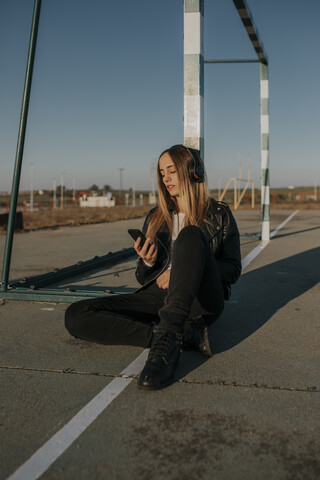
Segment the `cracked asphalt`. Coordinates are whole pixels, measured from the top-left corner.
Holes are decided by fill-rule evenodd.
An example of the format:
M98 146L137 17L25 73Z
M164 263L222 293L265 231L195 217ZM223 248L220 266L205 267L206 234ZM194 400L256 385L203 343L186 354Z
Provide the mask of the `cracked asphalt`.
M183 352L173 385L161 391L147 392L136 389L136 377L129 385L42 475L40 479L183 479L316 479L320 477L319 381L320 241L320 211L302 211L293 217L246 269L236 285L223 313L212 329L215 340L215 356L207 360L196 352ZM144 350L134 347L97 345L72 338L64 329L63 318L66 305L7 301L0 305L1 344L0 355L1 395L0 424L0 480L7 478L107 385L117 378L124 377L121 373ZM68 228L52 231L33 232L15 237L12 279L39 273L131 245L126 234L127 222L113 224ZM125 292L135 289L134 268L135 260L131 259L108 270L100 269L78 277L60 282L58 286L94 289L98 286ZM240 211L236 215L241 234L259 232L259 211ZM243 235L242 252L243 258L259 243L256 239ZM272 228L276 227L293 212L277 211L272 216ZM130 221L130 226L140 227L143 220ZM0 251L2 255L4 238L0 237Z

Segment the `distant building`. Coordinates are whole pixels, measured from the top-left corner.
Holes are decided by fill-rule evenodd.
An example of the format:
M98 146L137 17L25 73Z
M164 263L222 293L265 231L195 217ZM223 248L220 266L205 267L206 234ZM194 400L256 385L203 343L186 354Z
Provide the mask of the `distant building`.
M79 201L80 207L111 207L115 206L115 200L111 193L110 192L106 195L100 196L94 194L92 195L88 192L84 191L79 193Z

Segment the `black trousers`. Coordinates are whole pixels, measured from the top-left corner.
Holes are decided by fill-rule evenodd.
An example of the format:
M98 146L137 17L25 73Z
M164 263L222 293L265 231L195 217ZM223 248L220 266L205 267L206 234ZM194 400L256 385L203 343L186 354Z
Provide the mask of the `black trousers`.
M174 244L169 289L160 289L155 281L143 289L131 294L124 294L79 301L70 305L65 313L65 324L68 331L75 337L103 344L149 346L152 338L153 329L156 324L161 328L182 333L186 320L202 314L208 325L215 321L223 311L224 303L224 296L220 273L213 253L201 229L195 226L187 226L181 230Z

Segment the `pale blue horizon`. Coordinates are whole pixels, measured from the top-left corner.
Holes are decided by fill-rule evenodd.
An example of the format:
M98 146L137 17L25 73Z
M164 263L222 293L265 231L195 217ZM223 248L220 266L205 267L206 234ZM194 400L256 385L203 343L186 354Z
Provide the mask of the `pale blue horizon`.
M75 0L50 2L43 0L41 13L20 190L28 190L30 185L30 165L34 164L34 188L51 188L53 179L59 183L62 172L69 189L75 177L77 188L85 188L94 183L119 188L119 167L123 167L123 186L147 190L150 186L150 168L162 150L173 144L183 142L183 6L181 0L142 0L136 1ZM270 76L270 169L271 187L278 187L311 185L320 180L318 142L320 101L318 91L319 66L316 61L320 36L318 25L320 5L316 0L301 1L247 0L269 58ZM224 186L228 178L238 174L238 159L241 154L243 177L246 173L248 155L255 185L260 187L259 64L213 65L205 64L205 161L210 188ZM12 0L1 4L0 31L0 57L2 68L0 99L0 191L9 191L11 187L33 5L33 0ZM205 0L205 59L257 58L232 1Z

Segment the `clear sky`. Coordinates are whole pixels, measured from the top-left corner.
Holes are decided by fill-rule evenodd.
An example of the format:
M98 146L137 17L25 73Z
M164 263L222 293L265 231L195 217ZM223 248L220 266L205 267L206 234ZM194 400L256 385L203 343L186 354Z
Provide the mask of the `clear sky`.
M62 172L69 189L74 177L78 189L97 183L100 187L106 184L119 189L119 168L123 166L123 188L149 189L151 164L162 150L173 144L183 142L183 0L43 0L42 5L25 147L21 186L22 191L30 188L30 166L33 162L35 188L51 188L53 179L59 184ZM314 185L315 179L320 182L319 142L320 130L319 62L320 32L320 0L247 0L269 59L270 87L270 165L271 187L294 185ZM241 153L243 175L245 175L250 154L252 175L258 187L260 183L259 64L207 65L205 70L205 159L210 189L225 184L228 178L238 174L238 158ZM34 0L0 0L0 191L10 190L11 185ZM254 50L231 0L205 0L205 59L256 58Z

